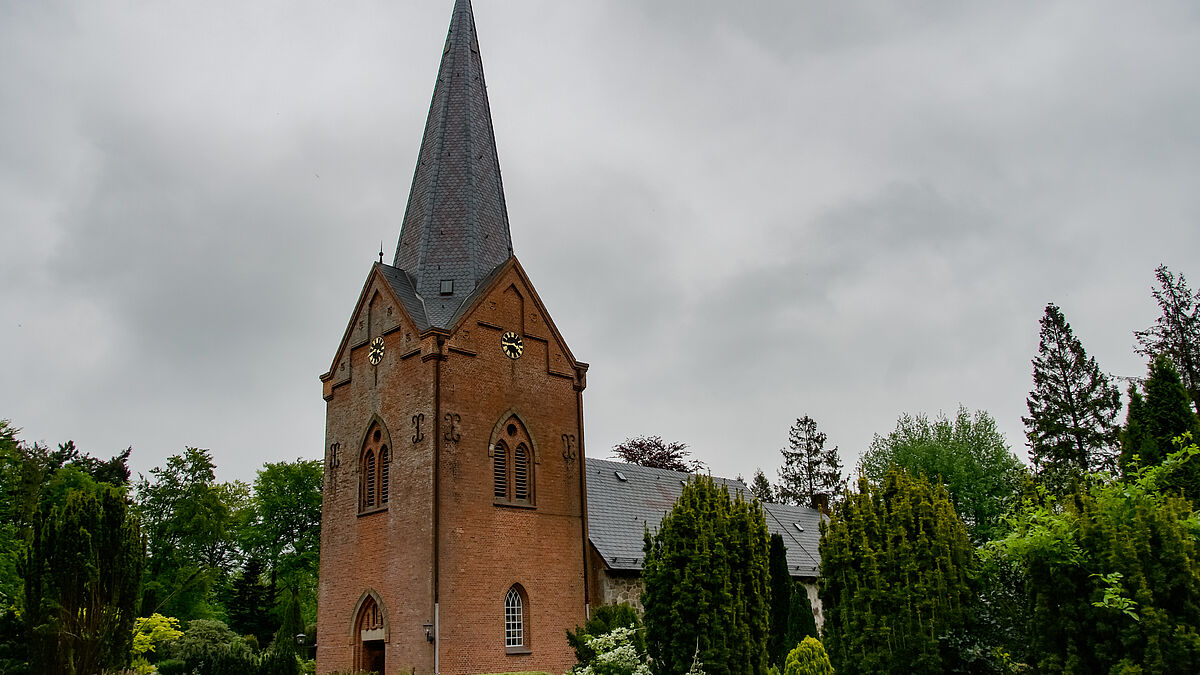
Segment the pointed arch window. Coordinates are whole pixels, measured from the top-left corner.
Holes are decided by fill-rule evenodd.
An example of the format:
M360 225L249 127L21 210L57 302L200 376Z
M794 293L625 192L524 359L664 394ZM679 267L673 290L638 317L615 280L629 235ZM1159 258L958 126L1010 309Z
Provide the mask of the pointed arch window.
M504 599L504 628L506 653L513 654L523 654L530 653L527 616L528 608L528 600L522 587L519 584L515 584L508 589Z
M529 507L534 506L536 494L535 485L537 457L529 433L516 415L510 415L503 424L498 426L489 447L492 463L492 485L494 502L498 505L519 505Z
M363 443L359 464L360 477L359 484L359 507L360 513L372 512L387 507L390 495L390 465L392 457L388 445L388 438L380 422L376 421L369 428Z

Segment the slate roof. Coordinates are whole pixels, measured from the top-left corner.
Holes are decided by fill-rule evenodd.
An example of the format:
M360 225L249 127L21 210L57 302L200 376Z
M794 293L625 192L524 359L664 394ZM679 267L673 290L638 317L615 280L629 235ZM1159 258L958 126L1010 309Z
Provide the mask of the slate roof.
M640 571L642 563L643 527L649 527L652 533L681 494L683 485L689 474L613 461L589 458L586 462L587 474L588 528L590 542L611 570ZM812 508L763 503L768 532L781 534L787 547L788 564L793 577L818 577L819 565L818 545L820 513ZM732 493L748 496L749 488L739 480L713 477L719 483L724 483Z
M483 278L512 256L512 243L482 65L470 0L456 0L420 149L393 265L409 274L414 293L423 300L426 319L432 327L450 328L453 317ZM452 282L452 292L443 294L442 281Z

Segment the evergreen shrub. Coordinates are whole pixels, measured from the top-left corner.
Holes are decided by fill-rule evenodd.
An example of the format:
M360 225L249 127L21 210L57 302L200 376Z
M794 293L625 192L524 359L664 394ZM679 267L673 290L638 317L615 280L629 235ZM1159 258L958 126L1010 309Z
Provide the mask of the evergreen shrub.
M808 635L787 656L783 675L833 675L834 671L827 654L821 642Z

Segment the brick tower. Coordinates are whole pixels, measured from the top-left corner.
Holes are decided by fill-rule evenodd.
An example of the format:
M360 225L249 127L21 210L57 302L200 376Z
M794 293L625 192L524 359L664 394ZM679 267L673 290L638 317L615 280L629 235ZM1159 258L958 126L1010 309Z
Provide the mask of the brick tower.
M575 662L563 630L584 622L587 610L586 533L582 401L587 365L574 359L514 254L470 1L456 0L393 264L373 263L329 371L320 377L327 406L326 453L317 630L317 672L358 668L386 673L446 673L450 675L538 670L561 673Z

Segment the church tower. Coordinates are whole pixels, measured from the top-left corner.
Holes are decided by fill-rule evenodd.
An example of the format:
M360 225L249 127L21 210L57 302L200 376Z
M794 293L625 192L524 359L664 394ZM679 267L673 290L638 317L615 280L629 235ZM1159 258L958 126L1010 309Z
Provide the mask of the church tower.
M582 400L587 365L574 359L514 254L470 0L456 0L394 259L372 265L330 369L321 378L327 409L317 640L317 672L362 669L386 673L444 673L449 675L525 671L563 672L575 662L563 631L585 621L587 609L587 545Z

